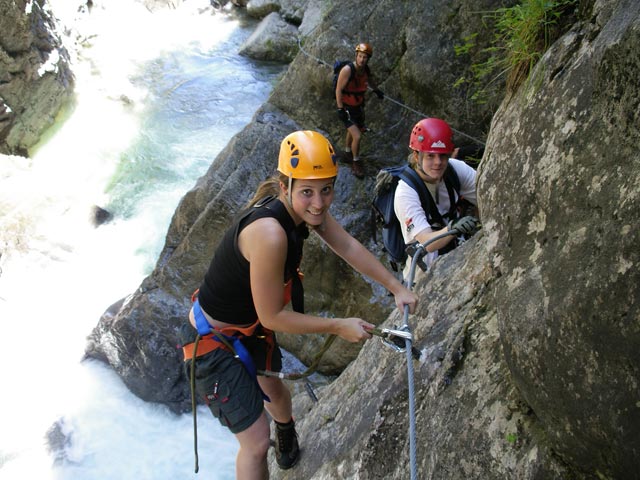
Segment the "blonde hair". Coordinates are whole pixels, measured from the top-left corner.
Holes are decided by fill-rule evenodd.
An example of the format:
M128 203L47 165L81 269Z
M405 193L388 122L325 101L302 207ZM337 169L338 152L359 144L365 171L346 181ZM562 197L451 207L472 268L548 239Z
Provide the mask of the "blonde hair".
M415 170L417 170L419 159L420 156L418 151L412 149L408 156L407 163L408 161L409 166Z

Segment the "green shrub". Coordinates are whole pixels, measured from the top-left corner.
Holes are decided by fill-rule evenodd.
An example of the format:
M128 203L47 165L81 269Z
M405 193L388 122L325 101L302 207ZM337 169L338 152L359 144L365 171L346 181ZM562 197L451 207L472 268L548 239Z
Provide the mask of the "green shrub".
M483 14L483 20L494 27L495 33L490 46L482 49L479 56L481 60L471 65L468 76L459 78L455 85L471 84L473 91L472 100L482 103L486 97L487 87L498 81L505 81L507 91L513 91L527 79L534 66L548 48L573 22L578 0L523 0L517 5L502 8ZM455 47L456 55L472 54L476 46L477 33L464 37L464 43Z

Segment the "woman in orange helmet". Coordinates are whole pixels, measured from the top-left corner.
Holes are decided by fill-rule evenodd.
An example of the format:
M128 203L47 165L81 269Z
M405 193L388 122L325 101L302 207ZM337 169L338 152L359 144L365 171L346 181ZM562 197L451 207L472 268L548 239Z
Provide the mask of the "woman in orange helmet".
M355 49L355 62L345 65L340 71L336 84L335 95L338 115L347 130L346 137L346 151L352 155L352 171L357 178L364 178L363 162L359 157L360 144L362 133L365 129L365 113L364 109L365 101L364 95L370 86L380 99L384 98L384 93L375 85L368 63L373 53L372 47L366 43L359 43Z
M264 408L276 422L276 459L281 469L291 468L297 462L299 451L289 390L278 377L255 375L260 370L281 371L281 354L273 332L335 334L350 342L358 342L372 337L367 331L375 326L361 318L325 318L303 313L301 281L298 270L303 242L311 229L336 253L359 272L380 283L394 294L397 306L402 309L407 304L412 312L418 299L361 244L344 230L329 212L338 170L334 149L322 134L311 131L297 131L285 137L281 144L277 175L262 184L240 219L228 230L217 248L190 312L190 321L182 332L187 372L195 356L196 392L204 398L214 415L234 433L240 444L236 465L237 479L268 479L267 452L270 442L270 426ZM196 330L202 336L195 353L193 348ZM291 298L293 309L284 309Z

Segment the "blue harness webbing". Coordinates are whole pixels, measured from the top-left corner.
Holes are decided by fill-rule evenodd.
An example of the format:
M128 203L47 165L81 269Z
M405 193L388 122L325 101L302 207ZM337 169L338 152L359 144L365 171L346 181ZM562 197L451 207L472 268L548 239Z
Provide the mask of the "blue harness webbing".
M197 331L202 337L209 335L215 340L221 343L219 337L224 338L233 348L235 357L240 360L251 377L257 382L257 370L250 354L238 336L227 336L218 331L213 330L211 326L208 322L204 314L197 298L193 302L193 309ZM258 383L258 385L264 400L270 402L270 398L264 393Z

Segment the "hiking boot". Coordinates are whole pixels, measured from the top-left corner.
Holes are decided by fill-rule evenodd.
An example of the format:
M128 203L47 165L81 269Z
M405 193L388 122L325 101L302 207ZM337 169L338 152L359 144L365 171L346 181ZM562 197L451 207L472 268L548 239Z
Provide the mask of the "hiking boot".
M297 438L297 434L295 430L295 423L292 419L288 424L282 424L275 421L276 429L275 454L277 463L281 469L285 470L291 468L296 464L299 457L299 448Z
M355 176L360 179L363 179L365 175L363 165L363 161L361 160L357 160L359 161L353 161L352 164L352 171L354 175Z

